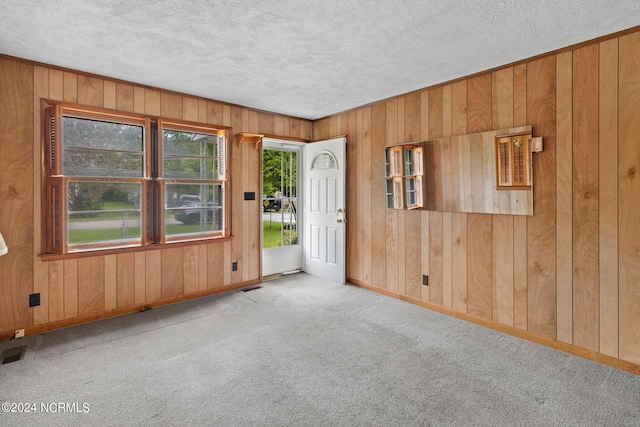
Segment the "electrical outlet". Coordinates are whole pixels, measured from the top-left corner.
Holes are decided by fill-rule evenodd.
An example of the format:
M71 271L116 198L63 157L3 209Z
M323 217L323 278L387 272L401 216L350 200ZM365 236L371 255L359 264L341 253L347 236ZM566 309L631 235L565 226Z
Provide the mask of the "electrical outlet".
M237 271L238 269L238 264L237 262L233 262L232 265L232 271Z
M23 329L17 329L14 334L14 338L21 338L25 336L25 330Z
M422 278L423 278L422 280L422 284L426 286L429 286L429 276L427 275L423 275Z
M29 307L31 307L40 306L41 302L40 301L40 293L29 294Z

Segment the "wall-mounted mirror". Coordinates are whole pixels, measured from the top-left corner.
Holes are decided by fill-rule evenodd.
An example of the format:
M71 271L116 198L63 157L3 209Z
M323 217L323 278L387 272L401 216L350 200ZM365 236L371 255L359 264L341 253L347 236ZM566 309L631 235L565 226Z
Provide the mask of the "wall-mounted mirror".
M417 206L406 203L409 191L419 191L422 198L421 209L454 212L523 215L533 215L533 172L530 146L531 136L531 125L513 128L404 144L386 148L387 207L399 209L415 208ZM420 173L416 175L415 169L406 168L407 158L416 164L415 153L422 155ZM411 182L421 184L410 188ZM394 169L394 162L398 163Z

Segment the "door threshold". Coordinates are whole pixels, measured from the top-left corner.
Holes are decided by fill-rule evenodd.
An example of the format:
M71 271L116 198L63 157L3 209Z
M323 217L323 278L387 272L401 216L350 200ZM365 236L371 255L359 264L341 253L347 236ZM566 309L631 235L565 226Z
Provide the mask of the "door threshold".
M262 281L267 281L277 279L286 276L302 272L302 270L301 269L298 269L294 270L272 274L267 276L263 276Z

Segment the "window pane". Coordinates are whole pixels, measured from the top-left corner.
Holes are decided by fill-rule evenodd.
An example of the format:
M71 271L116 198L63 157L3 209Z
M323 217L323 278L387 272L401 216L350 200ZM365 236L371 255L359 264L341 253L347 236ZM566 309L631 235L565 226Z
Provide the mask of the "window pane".
M139 241L140 237L141 218L140 211L140 195L141 185L137 183L106 183L84 182L69 182L67 187L68 197L68 236L69 244L127 241Z
M165 156L164 167L164 178L185 179L194 179L213 180L218 179L218 174L217 159L182 158L168 157Z
M165 232L166 236L197 233L222 231L224 227L223 207L224 197L223 186L219 184L167 184L165 194Z
M182 179L218 179L219 141L217 135L212 135L170 130L164 129L163 134L164 166L164 177Z
M64 116L63 119L63 145L66 147L72 147L92 149L141 152L143 151L143 127L140 126L69 117Z
M144 177L144 163L142 154L133 153L71 148L65 148L63 158L63 174L69 176L113 177Z

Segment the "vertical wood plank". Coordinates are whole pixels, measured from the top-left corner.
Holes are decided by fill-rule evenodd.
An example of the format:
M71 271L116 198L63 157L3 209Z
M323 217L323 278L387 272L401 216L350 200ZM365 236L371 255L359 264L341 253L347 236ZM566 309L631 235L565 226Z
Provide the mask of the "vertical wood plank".
M0 258L0 271L2 275L0 290L0 330L10 330L33 325L33 311L26 303L34 285L34 256L33 251L34 227L32 214L34 207L33 197L34 187L34 135L33 131L34 104L33 91L34 67L28 64L0 58L0 142L0 222L0 230L9 249L8 253Z
M527 112L528 122L533 124L533 133L543 137L545 142L545 150L533 156L534 180L534 216L527 217L528 291L528 327L530 332L556 339L556 254L554 249L556 245L555 160L555 116L556 112L555 95L555 57L547 57L527 63Z
M640 146L637 139L640 134L640 122L637 115L640 110L640 31L619 38L619 267L619 299L620 308L619 327L619 358L635 363L640 363L640 309L640 286L640 256L640 223L637 216L640 211Z
M404 142L408 142L419 141L421 133L421 94L418 92L407 94L404 98L405 102L404 119Z
M443 137L443 91L441 86L433 89L429 90L429 104L428 108L429 114L428 126L429 132L429 139L435 139Z
M117 256L112 254L104 256L104 305L103 310L109 310L117 308Z
M451 167L451 176L449 177L451 181L451 187L452 209L455 212L465 211L464 185L465 171L462 165L463 154L460 153L463 139L464 140L465 136L451 137L451 144L450 148L451 152L451 157L450 161Z
M274 134L280 136L284 136L284 119L282 116L278 115L274 117L274 125L273 123L274 129Z
M371 228L371 274L369 281L372 285L385 288L386 251L384 234L385 226L386 213L385 205L386 181L384 177L385 169L384 160L384 156L386 117L386 110L384 102L373 105L371 112Z
M422 276L421 267L421 239L419 235L421 227L421 216L419 210L411 210L406 212L405 219L405 257L406 261L405 266L406 275L405 295L418 299L421 297Z
M127 111L131 112L134 111L134 89L133 85L118 82L116 85L116 107L118 110Z
M78 315L81 317L95 315L104 311L105 303L104 270L104 256L97 256L95 257L79 258L77 261L77 293Z
M103 107L104 103L104 81L98 78L87 76L79 76L78 81L78 103L98 107Z
M429 138L429 90L424 90L420 92L420 105L421 113L420 111L421 129L421 134L420 139L425 140Z
M184 293L183 278L183 248L161 249L161 298L167 298L179 296Z
M300 131L300 138L303 139L308 140L312 140L312 134L313 126L311 121L305 120L301 120Z
M452 308L457 311L464 313L468 312L467 299L467 290L468 274L467 270L468 262L467 214L461 213L453 213L452 218L452 270L451 274L452 278Z
M453 291L452 272L453 267L452 260L453 245L452 238L452 212L443 212L442 221L442 270L443 274L442 281L442 305L448 308L452 308Z
M49 69L49 99L57 101L63 101L64 97L64 76L62 71L54 69Z
M197 106L198 113L198 117L197 121L203 123L216 124L213 122L209 122L207 116L208 110L207 106L208 102L207 101L202 99L198 99L197 101L198 107Z
M430 211L421 211L421 266L423 275L430 276ZM420 299L423 301L430 301L430 293L429 286L422 285Z
M452 135L452 87L450 84L442 87L442 137L448 137Z
M198 290L203 291L207 289L208 285L208 266L207 262L208 258L208 245L198 245ZM240 243L232 246L232 255L238 253L234 252L238 249L240 254L237 258L232 258L235 260L239 260L241 257L241 252L242 248ZM241 282L241 271L242 270L238 269L233 277L235 277L235 283Z
M65 319L65 286L64 263L60 259L59 261L52 261L48 263L49 302L49 321L52 322Z
M295 138L300 138L301 135L300 122L298 119L294 119L292 117L289 121L289 136Z
M223 251L224 255L222 269L223 267L223 283L226 287L232 283L231 278L232 257L232 253L231 242L225 241L227 242L223 242Z
M465 135L457 138L457 148L459 183L458 193L460 212L471 212L473 204L472 187L471 153L469 135Z
M494 130L509 128L513 126L514 108L514 71L513 67L503 69L492 72L492 83L491 87L492 91L492 126Z
M274 122L273 115L268 113L259 113L259 132L262 134L267 134L271 135L274 134Z
M357 278L358 248L357 242L358 236L358 217L359 217L357 197L346 197L348 222L347 223L347 267L346 265L347 276L351 278ZM357 114L354 109L348 113L347 120L343 120L343 124L346 124L348 132L348 139L346 151L348 167L346 173L346 178L347 194L353 195L357 194L357 169L356 165L358 161L357 152ZM387 112L387 123L389 123L389 117Z
M169 93L165 92L161 92L160 97L160 115L166 118L178 119L182 119L183 115L183 109L182 96L177 94Z
M430 249L429 258L429 270L430 274L429 283L429 294L430 302L439 305L443 305L443 216L443 212L430 212L429 219L429 245Z
M491 272L492 264L492 223L491 216L482 214L467 214L468 246L468 313L472 315L488 319L492 319L492 276Z
M483 135L476 133L464 138L468 140L470 164L470 182L471 186L470 191L473 212L481 212L484 207L485 201L485 173L488 168L484 167L484 163L485 159L483 153ZM465 162L466 160L466 150L465 152Z
M242 155L242 149L234 144L227 144L230 151L229 157L231 162L231 210L230 214L231 218L231 232L234 237L232 241L232 262L238 262L238 270L232 273L232 282L239 283L243 281L243 273L244 263L249 261L244 259L244 233L242 225L243 217L244 213L243 198L244 185L243 180L244 165ZM203 290L207 289L208 280L207 275L207 250L206 246L201 246L199 250L200 259L199 290ZM240 107L232 107L230 110L230 121L233 129L241 129L242 123L242 113ZM211 109L207 115L211 116ZM222 114L222 108L219 113Z
M67 319L78 316L78 260L75 259L64 260L63 274L64 276L64 318Z
M406 272L406 245L405 243L407 238L406 217L406 211L398 211L397 220L398 246L397 244L397 265L398 287L398 292L402 295L406 295L406 281L407 277ZM405 97L399 97L397 104L397 142L404 142L405 135L405 112L406 106Z
M115 82L106 79L103 83L104 92L103 97L104 108L115 109L117 108L117 87Z
M43 67L35 66L33 70L33 116L32 165L33 187L32 191L34 215L33 220L33 254L41 253L42 241L41 212L42 208L41 197L41 180L40 169L41 165L42 123L40 118L41 98L49 98L49 70ZM33 325L41 324L49 322L49 283L48 279L49 273L48 264L44 262L38 257L34 257L33 262L34 273L33 293L40 293L41 305L33 308Z
M514 326L528 331L528 265L527 240L523 237L527 235L527 217L517 215L514 219L514 237ZM527 64L523 63L513 67L513 122L514 126L523 126L529 124L527 121Z
M195 98L186 96L182 96L182 101L183 105L182 118L184 120L196 122L199 120L199 107L198 100Z
M462 135L467 134L467 98L468 94L467 85L468 80L464 79L454 83L451 86L451 136Z
M527 119L527 83L528 79L527 74L527 63L517 65L513 67L513 126L524 126L528 124Z
M599 53L597 44L575 50L573 58L573 77L574 82L573 99L573 268L574 344L595 351L599 350L599 288L598 227L599 210L598 203L598 58Z
M208 289L214 289L223 286L224 282L223 264L224 260L224 248L222 244L215 243L207 245L208 254L207 257L208 273L207 271L208 283Z
M467 215L463 213L452 213L451 232L452 250L451 259L452 304L453 309L462 313L466 313L468 308L467 305L467 250L468 246L467 225Z
M495 176L494 138L494 133L492 132L482 133L481 140L481 144L482 148L481 152L482 162L482 175L484 178L483 196L484 206L484 212L489 213L496 213L499 211L495 207L497 196L497 191L495 185L496 181Z
M385 212L386 219L385 224L385 240L386 262L386 287L389 291L398 292L397 257L398 236L397 223L398 212L393 209L386 209ZM385 102L385 134L386 145L394 145L397 141L397 99L392 99ZM351 241L349 253L357 254L357 249L354 245L355 241ZM354 151L351 164L358 162Z
M145 114L157 116L161 116L161 95L159 91L150 89L145 89Z
M556 93L557 105L556 115L557 119L556 178L556 217L557 285L557 340L573 344L573 198L572 189L573 181L573 92L573 53L570 51L557 55Z
M506 325L513 326L514 313L514 298L513 294L514 290L513 276L514 262L514 252L513 216L505 215L493 215L492 234L492 286L493 300L492 304L493 312L493 320Z
M245 224L249 224L251 208L249 201L243 201L242 218L241 223L244 230L242 234L242 250L243 250L241 267L242 269L242 281L246 281L250 280L251 250L251 240L250 236L251 230L246 228ZM251 191L251 186L249 170L251 166L249 159L249 153L250 147L246 144L242 144L240 148L241 152L242 166L242 192ZM241 110L242 117L240 122L242 131L249 131L249 115L246 109ZM208 269L208 285L214 281L214 277L210 275L211 270Z
M134 257L135 261L135 273L134 271L135 289L134 294L135 300L135 304L143 304L146 300L146 254L143 252L136 252Z
M261 266L261 246L260 242L261 230L262 207L260 197L255 200L246 202L248 210L249 222L244 224L249 235L249 280L255 280L262 277ZM253 191L257 194L261 194L261 177L262 173L261 160L261 150L250 148L248 155L249 166L247 171L248 173L249 191ZM249 128L255 131L259 126L259 113L251 111L249 113ZM223 283L224 279L223 266L220 264L219 280ZM220 253L220 263L224 261L223 254L223 247L217 249Z
M472 133L483 132L491 130L492 124L492 75L487 73L468 79L467 104L467 122L466 133Z
M371 283L372 253L372 240L374 237L372 231L372 171L371 126L371 107L366 107L362 109L362 132L359 147L360 161L357 163L362 165L361 186L362 195L361 200L362 211L361 219L362 244L359 248L361 271L360 277L363 282L367 283Z
M160 250L146 251L145 268L145 276L146 284L145 288L146 302L151 302L160 300L162 297L162 258Z
M514 250L513 255L514 267L513 271L514 293L514 326L523 330L528 330L527 320L528 316L527 307L527 243L525 237L527 234L527 217L523 216L514 216L513 220L514 222Z
M618 39L611 39L600 44L599 85L599 227L599 244L600 352L613 357L618 357L618 332L619 328L618 317L618 214L618 93Z
M451 152L452 138L443 138L442 142L441 161L442 168L441 169L441 181L444 210L450 212L453 210L453 200L452 167L452 157Z
M144 114L145 110L145 88L138 86L134 86L134 106L133 111L140 114Z
M214 124L223 124L223 104L217 102L207 101L206 106L207 104L206 117L207 123ZM238 107L233 107L236 109Z
M133 306L136 302L136 253L122 253L117 255L116 275L117 277L117 299L116 303L118 308ZM141 299L141 303L145 300Z
M69 72L63 72L64 98L64 102L78 103L78 78L77 74Z
M183 277L184 293L185 295L199 291L198 290L199 268L199 246L187 246L183 248Z

